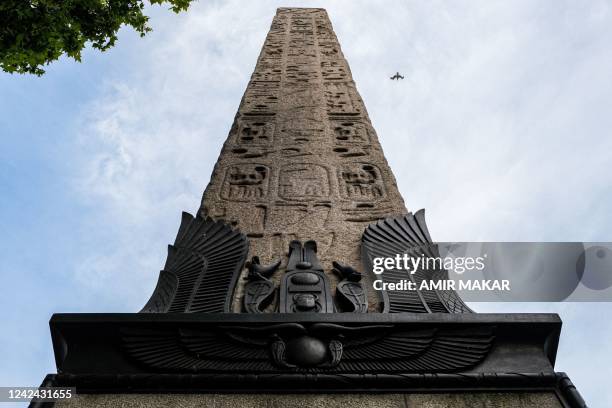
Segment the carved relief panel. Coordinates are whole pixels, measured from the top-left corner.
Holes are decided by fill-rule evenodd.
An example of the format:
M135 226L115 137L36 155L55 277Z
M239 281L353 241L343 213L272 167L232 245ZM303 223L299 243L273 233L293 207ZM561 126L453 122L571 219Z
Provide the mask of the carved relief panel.
M329 41L332 40L336 41L336 37L330 25L323 19L317 19L315 20L317 36L319 40L325 40Z
M274 18L270 29L269 35L273 35L275 33L285 32L287 25L287 17L282 15L283 14L279 14L278 16Z
M297 228L306 226L310 229L320 230L325 228L330 217L331 209L331 204L293 203L277 202L271 211L268 220L271 227L285 226L287 231L296 230Z
M264 66L258 66L254 72L251 77L252 81L281 81L282 69L272 66L266 65Z
M339 49L335 41L322 41L319 37L319 51L322 56L327 59L333 59L339 56Z
M271 59L281 58L283 54L285 45L285 41L278 39L269 39L266 43L263 48L263 56L267 58L273 58Z
M314 46L315 42L314 33L310 31L295 31L291 30L290 33L290 48L295 45L308 46Z
M314 25L313 24L313 19L309 16L296 16L291 19L291 32L300 31L304 31L313 32Z
M325 83L325 89L324 93L325 95L328 113L331 115L359 115L361 112L361 101L353 87L342 83Z
M316 48L312 45L306 45L299 41L294 41L299 44L301 44L290 48L288 55L290 57L304 57L311 58L314 63L316 56Z
M365 156L369 154L372 147L370 143L369 128L366 124L354 117L346 116L348 117L335 117L331 118L330 123L334 145L333 150L338 156L344 158Z
M327 169L320 165L309 163L303 163L301 164L291 164L283 166L280 171L278 192L280 197L289 200L308 200L324 198L328 197L330 193L330 183Z
M368 144L370 141L368 130L366 125L360 121L356 121L354 118L333 118L330 122L333 131L335 144L340 145Z
M376 200L385 197L385 189L384 184L380 170L372 164L366 163L353 163L342 166L339 173L340 193L346 198L357 201Z
M286 77L287 85L296 84L307 84L311 82L316 81L319 75L316 69L310 66L306 65L298 66L300 65L287 65L286 70Z
M272 143L275 125L275 123L265 118L239 119L238 124L234 139L234 143L246 146L263 145L269 145Z
M306 109L302 109L302 117L297 119L291 119L284 122L280 125L280 132L276 132L279 134L277 141L284 145L297 146L324 140L325 129L321 121L306 116Z
M324 81L343 82L350 80L348 73L348 69L345 64L345 63L339 60L330 60L326 61L321 61L321 68L322 76Z
M258 113L265 112L275 111L278 104L278 96L279 84L275 82L264 82L252 81L249 85L246 91L241 111L245 112L245 111Z
M308 87L298 86L293 86L291 87L285 87L283 95L283 108L288 111L293 110L298 110L302 113L306 107L315 107L320 105L322 97L320 90L316 87L312 86Z
M270 172L267 166L259 164L240 164L227 168L221 193L221 197L227 200L234 201L247 201L267 198L269 187L269 180Z
M262 56L259 60L256 67L256 70L263 69L282 69L283 67L283 61L282 59L272 58L264 56Z

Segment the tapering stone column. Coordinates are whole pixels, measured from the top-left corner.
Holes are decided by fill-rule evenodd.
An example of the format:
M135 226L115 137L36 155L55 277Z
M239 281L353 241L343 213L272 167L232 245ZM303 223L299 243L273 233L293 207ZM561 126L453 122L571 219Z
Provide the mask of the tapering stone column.
M201 214L225 220L247 234L250 245L250 255L257 255L265 262L286 258L289 242L295 239L303 241L314 240L318 243L318 254L326 271L332 271L332 261L339 261L356 267L360 266L359 243L365 227L378 219L406 214L406 208L367 113L326 12L322 9L279 8L276 14L231 129L202 200ZM377 302L370 293L370 309L375 310ZM236 307L242 292L238 286ZM330 274L333 286L337 278Z

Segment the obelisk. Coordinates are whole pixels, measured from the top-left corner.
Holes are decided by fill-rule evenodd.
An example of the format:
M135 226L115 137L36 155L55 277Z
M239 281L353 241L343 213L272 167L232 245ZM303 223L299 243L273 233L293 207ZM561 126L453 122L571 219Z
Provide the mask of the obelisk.
M282 8L278 10L196 216L185 213L152 296L140 313L54 314L50 324L58 372L45 377L44 387L72 387L76 397L56 402L56 407L164 407L203 406L226 407L452 407L495 406L562 408L586 406L566 375L553 371L562 320L555 314L473 314L453 290L373 290L371 282L374 273L371 260L435 248L426 226L423 212L408 213L324 9ZM445 279L446 269L410 273L389 268L376 278L391 283L401 280Z
M289 242L295 239L303 241L314 240L318 243L318 254L326 271L332 271L332 260L360 267L360 240L365 227L378 219L406 214L406 209L392 172L387 162L325 9L279 8L275 16L232 126L203 197L200 214L229 222L248 236L251 255L259 256L266 263L278 259L285 260ZM237 311L242 289L238 286L235 306ZM370 293L370 308L376 308L376 298ZM330 274L333 286L337 278Z

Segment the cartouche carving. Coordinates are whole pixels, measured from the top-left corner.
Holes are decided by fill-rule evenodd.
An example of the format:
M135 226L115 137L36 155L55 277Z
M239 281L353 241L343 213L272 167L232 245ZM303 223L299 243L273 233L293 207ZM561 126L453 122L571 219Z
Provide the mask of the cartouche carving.
M241 164L243 165L230 166L227 170L224 186L222 193L222 197L228 200L246 200L261 199L267 197L269 180L269 170L266 166L258 164Z
M375 200L384 197L385 193L384 185L380 171L376 166L366 163L356 163L343 166L340 175L341 191L344 196L353 200L359 201L364 200Z

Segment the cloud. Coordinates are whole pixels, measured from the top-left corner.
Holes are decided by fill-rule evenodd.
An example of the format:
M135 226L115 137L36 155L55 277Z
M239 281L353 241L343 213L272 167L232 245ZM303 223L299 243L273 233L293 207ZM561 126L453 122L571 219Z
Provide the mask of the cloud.
M75 271L76 277L92 295L103 296L117 279L125 284L113 289L114 303L128 311L143 303L152 290L164 257L165 245L173 240L183 210L195 212L246 85L271 19L269 14L265 20L253 22L247 11L212 3L179 16L161 16L153 20L154 32L137 45L139 53L126 61L120 75L105 80L100 97L84 108L78 127L76 157L80 158L75 167L75 188L98 215L87 222L83 229L96 231L109 239L105 248L91 246L91 253L82 259ZM243 27L235 34L230 27Z

